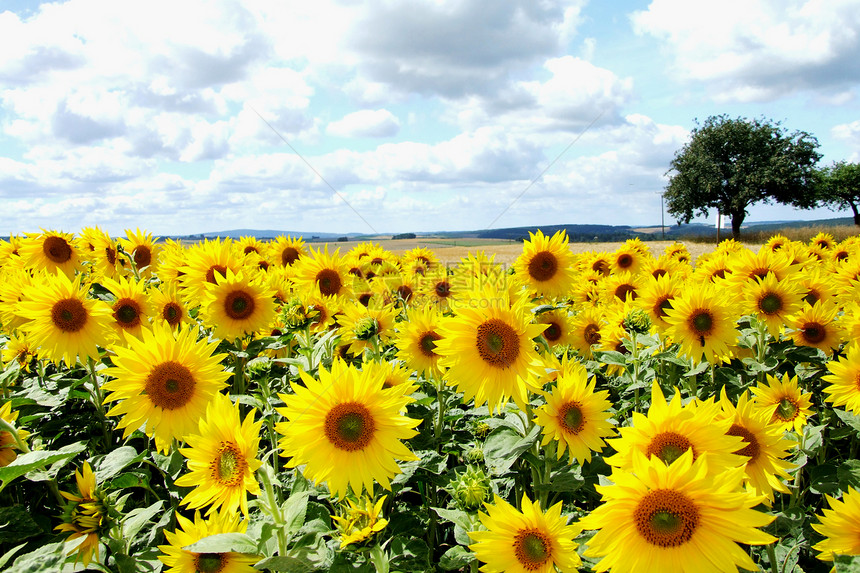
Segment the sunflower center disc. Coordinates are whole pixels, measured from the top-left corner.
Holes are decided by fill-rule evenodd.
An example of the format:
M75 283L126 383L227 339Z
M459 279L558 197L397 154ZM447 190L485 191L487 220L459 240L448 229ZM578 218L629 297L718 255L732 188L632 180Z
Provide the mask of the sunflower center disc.
M126 298L118 300L114 307L115 311L113 315L116 321L120 323L124 327L131 328L139 325L141 321L139 317L140 311L138 304L136 302Z
M519 353L519 340L513 328L502 320L493 318L479 325L477 329L477 349L480 357L491 366L499 368L507 368L513 365Z
M323 269L316 274L316 281L319 287L321 294L327 296L332 296L338 294L342 286L340 275L335 270L329 269Z
M447 298L450 294L450 285L447 281L443 281L436 283L434 288L436 295L441 298Z
M812 344L816 344L822 342L826 337L826 330L823 325L815 322L811 322L803 325L801 330L804 340Z
M693 328L697 334L704 335L709 333L713 326L713 318L709 312L700 310L692 316L691 323Z
M646 456L650 456L655 455L668 465L673 462L689 449L693 447L688 439L684 436L675 432L662 432L654 437L649 444L646 450ZM695 450L692 450L695 458Z
M217 264L211 266L207 271L205 277L206 282L212 284L217 284L217 277L220 275L221 278L225 278L228 270L226 266Z
M169 303L164 307L163 313L163 317L172 327L179 323L181 316L181 311L176 303Z
M413 294L413 290L409 286L405 285L400 285L396 290L397 294L399 298L406 302L410 300Z
M255 307L254 299L247 293L243 291L234 291L227 295L224 305L225 312L229 318L236 320L242 320L246 319L253 314Z
M659 300L657 305L655 305L655 314L661 317L665 317L669 315L666 311L672 308L671 299L667 297Z
M362 404L351 402L336 405L327 413L324 425L324 430L329 442L337 448L346 451L362 450L369 445L375 431L375 423L369 410Z
M564 429L570 433L577 434L581 431L584 425L584 417L579 403L575 402L568 402L561 407L559 413L559 419Z
M562 331L560 325L554 322L550 322L548 327L543 331L543 337L549 342L554 342L558 340L562 335Z
M434 349L438 346L434 343L442 337L433 331L423 333L419 339L419 346L423 355L429 358L436 357L437 355Z
M536 281L543 282L552 279L556 274L558 267L558 261L553 253L546 251L542 251L533 256L528 266L529 275Z
M75 298L58 300L52 307L51 315L52 321L56 327L65 332L76 332L82 329L86 323L88 317L86 309L81 301Z
M795 402L784 396L780 401L775 412L776 416L783 421L792 421L797 416L798 408Z
M200 573L217 573L221 571L224 565L223 561L225 554L219 553L201 553L196 556L195 570Z
M592 345L599 343L601 339L601 335L599 331L599 326L592 324L588 324L585 328L583 333L583 337L587 344Z
M173 361L167 361L157 365L150 371L145 383L145 392L152 404L167 410L173 410L185 406L193 397L196 384L191 371L180 363Z
M221 442L219 449L219 453L213 465L215 466L215 478L222 484L228 486L236 486L241 482L247 466L245 459L241 452L235 444L231 442Z
M634 300L638 297L635 289L632 285L624 283L620 285L615 289L614 294L618 298L622 301L626 301L628 297L632 300Z
M150 248L144 245L139 245L135 248L133 257L135 264L138 269L141 269L150 265L151 261L152 255Z
M820 294L813 290L810 290L802 299L811 306L815 304L820 298Z
M759 302L759 307L762 312L769 315L776 313L781 310L783 305L781 297L775 293L768 293L762 297Z
M634 512L634 519L637 530L647 542L660 547L677 547L689 541L698 526L699 518L699 513L698 509L691 499L681 492L669 489L657 489L646 494L639 502Z
M752 432L738 424L733 424L726 433L727 435L738 436L743 438L745 446L741 449L735 451L736 454L750 457L749 463L755 462L760 453L760 446L758 441Z
M51 236L46 238L42 245L43 252L48 259L57 264L62 264L70 260L72 256L72 248L64 238L55 236Z
M632 266L634 261L633 257L629 254L622 254L617 260L618 267L622 269L626 269Z
M107 260L110 265L115 265L116 261L116 254L117 254L116 250L111 247L105 247L105 255Z
M531 571L537 570L551 558L551 544L546 534L537 529L519 530L514 539L515 556L518 561L526 570Z

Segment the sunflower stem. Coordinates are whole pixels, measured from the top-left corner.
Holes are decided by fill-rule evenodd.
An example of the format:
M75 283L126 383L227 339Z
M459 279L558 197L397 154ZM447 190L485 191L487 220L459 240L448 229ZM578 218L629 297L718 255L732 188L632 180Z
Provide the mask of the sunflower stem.
M245 365L247 357L244 352L238 349L241 349L241 342L237 339L236 344L237 350L234 355L234 367L232 389L234 395L239 396L244 395L246 389L245 370Z
M10 434L10 435L15 441L17 448L23 453L29 453L30 450L25 441L22 440L18 434L18 432L14 425L1 417L0 418L0 431L4 431Z
M98 380L95 362L92 357L88 357L87 362L92 388L91 394L93 401L102 423L103 436L105 441L105 448L108 452L112 443L112 437L104 405L104 400Z
M269 472L274 471L268 464L264 464L258 473L264 489L266 497L266 504L273 521L278 540L278 547L279 555L284 556L288 555L287 542L284 530L284 519L277 499Z
M776 557L775 550L775 546L776 542L767 545L766 550L768 555L768 559L773 573L779 573L778 561Z
M434 428L434 435L437 446L437 451L441 454L441 436L444 423L444 417L446 405L446 396L444 392L445 384L442 378L430 374L430 377L434 384L437 392L436 396L438 404L438 410L436 422Z

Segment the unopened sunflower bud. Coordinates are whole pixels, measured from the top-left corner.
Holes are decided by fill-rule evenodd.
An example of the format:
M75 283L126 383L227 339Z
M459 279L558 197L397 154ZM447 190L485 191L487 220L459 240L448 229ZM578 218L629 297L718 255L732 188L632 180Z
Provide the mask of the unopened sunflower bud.
M642 309L633 309L625 316L623 323L626 330L630 332L634 332L640 334L645 334L650 330L652 323L648 313Z
M489 478L483 471L472 466L468 466L464 473L455 475L455 479L451 483L451 488L453 496L462 507L468 510L474 510L479 508L484 502L490 498L490 489L491 483Z
M375 318L367 316L360 319L355 323L353 331L357 340L368 340L379 333L379 324Z

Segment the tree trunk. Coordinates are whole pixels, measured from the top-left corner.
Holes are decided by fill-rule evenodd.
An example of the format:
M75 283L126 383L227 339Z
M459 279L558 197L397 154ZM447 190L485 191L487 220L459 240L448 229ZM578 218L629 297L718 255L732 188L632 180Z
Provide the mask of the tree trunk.
M853 212L854 223L856 226L860 226L860 212L858 212L858 208L856 204L852 201L849 201L849 204Z
M740 235L740 230L742 223L745 218L745 212L735 212L731 214L732 238L739 241Z

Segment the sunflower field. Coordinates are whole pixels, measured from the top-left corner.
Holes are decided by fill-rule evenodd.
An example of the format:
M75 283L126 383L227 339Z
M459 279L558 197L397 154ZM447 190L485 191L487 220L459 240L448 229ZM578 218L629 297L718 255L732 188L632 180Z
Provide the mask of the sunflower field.
M695 261L681 242L656 253L636 238L609 252L572 253L565 234L532 234L512 266L477 250L457 261L441 261L431 250L418 247L397 255L369 241L344 252L312 248L300 238L162 241L138 229L117 240L96 227L75 234L42 230L0 242L0 571L59 571L240 573L254 571L413 572L417 571L554 572L860 571L860 244L860 237L837 242L825 233L801 243L777 234L756 250L729 239Z

